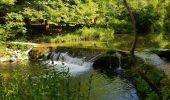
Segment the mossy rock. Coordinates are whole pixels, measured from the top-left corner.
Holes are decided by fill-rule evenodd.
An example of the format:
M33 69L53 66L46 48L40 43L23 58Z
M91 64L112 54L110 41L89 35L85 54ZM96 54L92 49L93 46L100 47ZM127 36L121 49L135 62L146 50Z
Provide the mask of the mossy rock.
M49 53L50 49L46 47L36 47L34 48L30 51L28 55L29 55L29 59L32 60L36 60L43 59L46 54Z
M152 52L158 55L158 56L163 57L169 60L170 60L170 49L151 49L151 53Z

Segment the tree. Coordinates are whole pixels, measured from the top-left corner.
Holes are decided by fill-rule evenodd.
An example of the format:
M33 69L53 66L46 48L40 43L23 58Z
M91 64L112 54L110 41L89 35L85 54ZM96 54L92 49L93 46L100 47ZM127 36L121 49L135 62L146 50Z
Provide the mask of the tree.
M135 18L131 9L129 5L126 0L123 0L124 3L126 8L127 8L128 13L129 12L132 23L133 30L134 36L133 44L132 45L131 49L130 53L131 51L131 55L134 59L135 55L134 57L134 52L136 47L137 41L137 36L136 27L136 23Z

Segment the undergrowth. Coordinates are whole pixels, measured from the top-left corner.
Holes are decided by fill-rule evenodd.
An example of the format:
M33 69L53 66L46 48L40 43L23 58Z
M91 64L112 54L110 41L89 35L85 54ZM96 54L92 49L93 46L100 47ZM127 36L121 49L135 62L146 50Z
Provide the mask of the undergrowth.
M32 66L35 67L35 68L39 66L39 70L36 71L31 68L34 72L35 73L30 73L26 67L25 65L23 69L23 67L19 66L14 70L9 73L10 74L8 78L5 78L2 73L2 75L0 75L0 99L3 100L86 100L90 99L89 95L91 87L86 93L80 91L81 84L80 82L76 84L70 84L71 79L70 81L71 76L70 75L69 70L64 70L60 71L56 69L55 70L53 66L50 66L50 69L45 67L45 65L36 64L38 65L36 66ZM91 83L89 83L88 82L89 88Z

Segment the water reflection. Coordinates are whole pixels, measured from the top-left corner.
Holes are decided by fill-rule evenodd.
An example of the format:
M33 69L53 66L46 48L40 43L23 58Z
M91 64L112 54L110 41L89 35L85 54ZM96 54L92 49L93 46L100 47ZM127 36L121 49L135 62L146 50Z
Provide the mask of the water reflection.
M129 81L125 79L121 78L117 75L112 75L112 77L111 77L103 71L102 73L100 70L91 68L87 71L81 73L71 78L71 84L79 84L77 83L81 82L80 90L82 93L83 94L87 94L87 93L89 86L89 77L93 74L91 86L90 95L90 100L138 100L137 94L133 84ZM26 71L33 75L39 73L44 71L42 70L46 70L48 68L40 68L40 66L38 66L37 62L31 62L26 65L19 65L19 67L21 67L24 73L24 71ZM0 72L7 76L8 77L10 77L10 72L16 69L18 65L19 64L10 64L10 63L5 65L1 64ZM46 67L48 67L47 65Z
M75 79L72 80L77 80L73 82L81 81L82 84L81 85L82 90L86 91L86 90L88 87L88 85L87 85L90 75L93 74L92 82L91 86L92 86L90 99L93 100L138 100L138 97L136 93L136 89L135 89L133 84L131 82L116 75L111 77L104 73L98 70L92 69L90 71L73 78Z

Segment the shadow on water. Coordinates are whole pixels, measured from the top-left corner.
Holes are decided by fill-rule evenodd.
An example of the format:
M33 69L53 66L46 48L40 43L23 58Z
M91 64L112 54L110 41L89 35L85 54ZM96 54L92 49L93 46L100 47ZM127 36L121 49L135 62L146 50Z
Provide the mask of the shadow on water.
M68 50L69 49L64 49L63 52L60 50L55 50L51 53L49 53L48 58L52 60L49 60L48 62L49 64L52 63L57 66L55 67L59 69L60 69L61 64L62 60L65 64L68 69L69 67L70 72L72 76L72 80L71 83L74 84L80 82L81 82L81 89L84 93L88 88L88 87L87 83L89 82L89 77L93 74L91 86L92 87L90 97L91 100L138 100L138 96L137 95L136 90L132 82L124 78L120 77L119 73L117 73L117 68L122 68L120 67L125 65L122 64L121 66L121 59L120 57L116 57L119 55L111 56L105 56L95 60L94 58L95 58L94 54L97 55L96 58L99 57L97 52L97 54L95 54L93 50L92 53L93 51L92 55L89 50L83 52L83 50L79 51L80 52L74 53L78 50L74 50L70 52L66 50ZM89 62L87 61L92 61L94 60L94 62ZM89 58L92 59L94 59L93 60L89 60Z
M72 75L71 79L70 84L76 84L81 81L81 85L80 88L81 92L86 93L88 89L89 86L87 85L89 81L89 76L93 75L92 79L90 96L90 100L138 100L138 98L135 87L134 87L133 83L128 80L124 78L120 77L118 73L116 73L116 69L122 67L123 69L124 63L120 64L122 61L119 57L115 56L105 56L98 59L93 62L88 62L90 57L99 53L100 52L95 53L93 50L89 51L88 49L83 52L83 50L79 51L74 49L71 53L65 49L63 52L56 50L52 51L47 55L49 59L46 60L39 63L44 63L46 64L46 68L42 68L36 64L40 62L35 62L35 61L27 63L27 65L23 65L23 71L27 71L32 75L40 73L49 68L49 65L53 65L56 69L60 70L64 63L65 68L69 68L70 74ZM14 68L13 71L17 65L18 64L10 64L9 68ZM85 57L84 55L86 55L86 59ZM11 72L6 72L9 73Z

